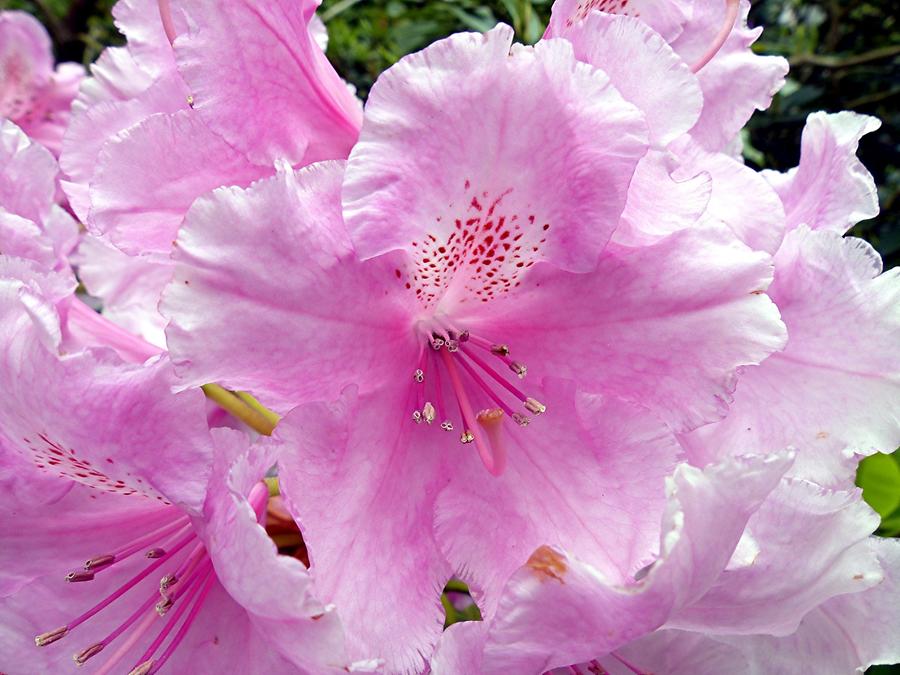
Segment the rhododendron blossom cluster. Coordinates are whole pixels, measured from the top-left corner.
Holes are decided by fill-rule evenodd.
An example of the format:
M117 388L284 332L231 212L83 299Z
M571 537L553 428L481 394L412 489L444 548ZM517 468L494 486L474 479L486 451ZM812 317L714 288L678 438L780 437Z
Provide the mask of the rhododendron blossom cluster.
M753 53L748 0L556 0L544 37L532 47L516 43L511 27L452 35L402 59L379 76L364 105L325 58L326 33L313 0L119 0L113 14L127 42L105 50L86 76L71 63L55 67L40 24L20 12L0 12L0 501L0 672L197 673L583 674L853 673L872 664L900 662L900 544L872 536L880 521L852 482L859 459L900 445L900 275L848 229L879 211L873 180L855 155L858 142L880 122L853 112L810 115L798 167L784 174L750 169L740 159L740 131L754 111L765 109L786 78L786 61ZM463 581L482 619L444 626L443 588Z

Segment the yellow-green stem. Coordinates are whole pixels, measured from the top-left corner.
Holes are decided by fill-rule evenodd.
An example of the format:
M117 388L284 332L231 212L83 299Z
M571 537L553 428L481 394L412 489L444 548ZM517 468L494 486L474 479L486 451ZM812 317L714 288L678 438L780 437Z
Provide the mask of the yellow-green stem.
M271 421L269 417L258 410L230 391L216 384L207 384L202 386L204 394L222 408L259 433L266 436L271 435L275 427L275 422Z

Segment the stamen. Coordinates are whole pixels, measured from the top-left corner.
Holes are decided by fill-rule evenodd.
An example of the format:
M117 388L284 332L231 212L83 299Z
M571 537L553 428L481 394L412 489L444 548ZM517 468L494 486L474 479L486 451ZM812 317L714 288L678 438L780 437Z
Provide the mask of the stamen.
M432 424L436 417L435 409L431 402L426 402L422 410L422 414L424 421L428 424Z
M93 572L81 570L79 571L73 571L66 575L65 580L68 582L72 583L89 581L93 580L95 576Z
M114 669L140 640L141 640L158 617L154 612L149 612L133 631L130 632L127 639L122 644L97 671L94 675L109 675Z
M463 444L468 444L472 443L475 439L474 434L470 430L466 429L460 436L460 442Z
M726 14L722 27L705 53L691 67L692 73L697 73L711 61L719 51L730 35L738 16L740 5L739 0L725 0L726 6Z
M514 421L520 426L525 427L530 423L530 418L518 412L514 412L511 416Z
M453 424L445 417L446 409L444 405L442 380L441 380L439 363L437 361L437 357L435 356L434 380L435 390L436 416L443 418L440 427L446 431L453 431Z
M153 671L159 670L164 664L182 641L209 593L216 577L212 570L210 569L197 596L190 608L190 610L184 621L162 655L157 659L153 665ZM174 615L171 620L173 623L176 618ZM188 606L186 602L184 607Z
M102 643L96 643L86 648L73 656L73 659L78 666L82 665L89 659L102 651L105 645Z
M469 350L463 350L463 353L473 361L486 373L505 388L517 398L524 403L526 408L533 413L537 414L545 412L546 408L534 400L527 396L498 373L491 368L485 361ZM539 411L530 407L528 401L532 401L539 407Z
M116 560L115 556L110 554L93 557L84 563L84 570L99 570L113 564Z
M95 557L85 563L85 568L99 571L113 564L117 563L142 550L148 545L172 534L176 534L190 526L188 516L181 516L134 540L113 553ZM111 557L113 562L97 567L88 565L95 560L103 560Z
M519 362L514 361L510 361L507 365L513 373L515 373L520 379L524 379L527 373L527 366Z
M546 407L535 399L530 397L524 402L526 408L531 412L536 415L542 414L546 411Z
M414 373L414 379L417 383L421 383L424 382L424 373L421 369L417 369Z
M145 553L145 557L149 559L154 559L159 558L164 556L166 552L165 549L157 547L149 550Z
M475 382L507 415L512 415L513 411L506 405L495 391L481 378L470 364L464 359L460 358L460 363Z
M148 675L153 667L154 663L152 659L144 662L140 664L130 671L128 675Z
M36 646L41 647L48 645L61 639L67 635L69 630L67 626L63 626L56 629L46 632L35 637L35 642Z

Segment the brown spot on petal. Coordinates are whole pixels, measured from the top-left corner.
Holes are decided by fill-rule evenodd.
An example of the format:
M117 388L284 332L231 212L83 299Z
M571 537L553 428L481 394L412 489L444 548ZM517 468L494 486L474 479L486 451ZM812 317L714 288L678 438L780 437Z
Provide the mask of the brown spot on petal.
M535 550L526 563L537 575L558 581L564 584L563 575L567 572L567 567L564 560L558 553L548 546L542 546Z
M862 574L857 574L853 576L854 581L855 580L862 580L864 579L864 575Z
M755 290L750 292L752 293L750 294L757 295L761 295L765 293L765 291L763 290Z
M820 431L820 432L816 434L816 438L819 439L824 439L828 438L829 434L828 433L824 431Z

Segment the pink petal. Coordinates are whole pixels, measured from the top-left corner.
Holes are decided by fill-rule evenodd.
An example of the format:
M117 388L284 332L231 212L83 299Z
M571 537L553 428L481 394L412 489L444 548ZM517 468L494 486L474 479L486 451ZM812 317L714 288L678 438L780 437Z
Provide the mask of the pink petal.
M640 19L593 12L584 20L565 32L565 37L572 43L576 58L602 70L625 99L639 108L645 115L650 132L650 141L660 148L692 128L700 116L703 105L703 97L697 78L663 38Z
M42 146L31 141L19 127L7 120L0 120L0 207L9 212L40 224L48 217L52 206L55 202L57 166L53 156Z
M0 410L0 432L15 445L15 449L49 472L116 493L140 492L160 501L165 497L195 508L202 502L206 476L209 470L209 443L202 393L195 391L172 395L173 376L167 359L161 358L143 365L126 364L109 348L93 348L62 354L57 352L61 332L55 307L34 286L34 281L10 278L0 269L0 306L2 353L0 364L0 386L7 400Z
M336 669L346 661L341 628L334 612L326 609L314 596L311 575L297 558L277 554L277 548L261 526L247 497L255 484L262 480L275 460L274 448L263 446L249 449L245 433L220 428L214 432L218 446L233 446L225 453L219 451L205 506L207 548L220 582L234 600L250 614L250 619L260 633L266 635L276 649L297 666L317 673L331 665Z
M172 277L173 265L169 260L159 262L145 257L130 256L100 239L86 234L82 239L78 249L71 261L78 267L78 276L90 295L101 300L103 316L146 341L163 349L166 343L164 331L167 322L157 310L162 292Z
M111 242L126 252L134 254L153 252L168 255L179 227L189 206L199 195L222 185L246 185L272 171L249 164L243 154L236 151L209 130L193 110L183 110L173 114L155 114L109 141L100 153L90 189L92 207L88 222L94 232L108 237Z
M413 296L397 292L396 266L386 259L359 264L341 223L339 195L343 166L337 162L319 164L296 173L287 169L246 189L227 188L199 199L189 213L177 243L175 279L164 295L163 313L172 320L167 334L177 369L188 386L214 381L233 388L253 390L272 406L286 411L301 401L337 395L348 382L371 388L396 379L399 369L406 367L401 382L409 382L417 348L412 330Z
M857 593L880 582L883 576L879 565L869 546L869 535L878 527L879 517L862 500L860 492L831 491L805 481L785 480L773 492L748 522L747 531L759 548L752 559L724 571L716 583L700 600L679 612L667 625L671 627L715 634L748 634L759 633L786 635L794 632L806 614L830 598L847 593Z
M243 0L224 3L211 0L183 4L184 19L191 28L177 37L176 46L179 69L192 91L195 107L210 128L256 163L265 166L282 157L294 164L346 157L357 137L361 120L360 106L330 65L308 28L319 1L271 0L265 3Z
M684 464L677 469L669 487L670 503L662 524L659 559L640 580L626 584L612 583L590 564L548 547L539 548L507 584L486 643L483 673L535 672L586 661L611 651L661 625L673 612L703 596L725 567L749 519L791 463L785 455L723 463L702 471Z
M574 60L570 44L562 40L542 42L533 48L512 47L512 30L503 25L485 34L457 34L405 58L381 75L368 100L363 132L349 159L343 193L344 215L358 253L364 259L399 248L415 254L417 242L447 241L457 222L479 215L468 209L495 211L507 219L553 226L536 258L544 258L567 269L593 269L619 218L636 163L647 150L645 126L639 112L620 97L604 74Z
M645 636L618 650L616 654L645 672L669 675L750 675L754 673L776 675L768 670L753 671L750 667L750 659L736 647L701 634L672 630L659 630ZM616 675L624 675L632 672L625 668L612 656L600 660Z
M692 136L706 149L716 151L726 148L755 110L763 110L768 107L774 94L781 88L788 70L787 61L781 57L756 55L750 48L762 32L762 28L750 29L746 26L750 4L749 0L741 0L741 12L731 34L714 58L697 73L703 91L704 103L701 118L691 131ZM671 45L688 64L694 64L706 51L723 25L727 4L723 2L694 2L691 18L683 32Z
M613 235L613 241L626 246L639 246L655 242L674 232L695 226L707 210L714 187L710 175L697 166L695 172L688 169L678 168L666 152L651 149L639 162L629 188L626 206L622 214L620 223ZM673 167L678 177L673 174Z
M736 159L724 153L714 153L706 151L686 135L671 145L669 149L675 155L673 176L674 180L687 180L703 170L710 176L712 189L704 216L726 223L739 239L753 249L773 254L777 251L785 233L785 214L777 194L760 175Z
M876 118L845 111L834 114L819 112L810 115L803 131L800 163L798 167L783 174L767 171L762 174L775 188L784 203L789 230L804 223L813 229L826 229L842 234L859 221L876 216L879 212L877 191L873 178L855 155L859 141L863 136L880 128L881 122Z
M489 624L483 621L467 621L454 624L449 627L443 632L430 662L431 672L435 675L457 675L461 673L476 673L481 672L482 654Z
M507 344L537 378L547 375L572 378L587 388L630 400L651 409L676 428L692 428L725 415L736 380L736 371L741 365L757 363L784 344L785 334L774 304L764 295L772 274L768 256L750 251L724 228L699 228L678 232L650 246L632 249L612 244L603 255L596 271L590 274L566 274L543 265L533 268L516 295L492 304L488 325L482 316L476 318L496 334L486 337Z
M452 572L440 553L432 532L433 504L439 490L447 484L441 456L426 445L412 446L410 430L419 429L407 421L403 405L406 394L405 387L386 388L379 393L360 398L351 389L334 405L314 404L299 407L280 422L275 433L283 444L280 457L280 484L308 545L313 574L324 600L335 604L348 636L351 656L358 658L384 657L387 673L419 673L441 631L444 613L440 603L440 591Z
M876 252L862 240L842 237L830 231L814 232L803 226L789 233L776 258L776 275L770 291L788 328L789 340L785 350L742 374L730 415L718 424L700 429L684 438L696 462L704 463L724 452L766 451L791 446L798 450L797 473L828 486L849 477L843 453L846 447L863 454L892 451L900 442L900 415L897 410L900 382L900 359L896 348L900 334L900 286L896 270L881 275L881 262Z
M492 617L504 582L534 550L544 544L559 547L584 560L591 560L601 575L618 584L652 560L658 545L659 522L666 505L664 483L675 464L678 448L668 428L644 408L610 398L575 391L569 383L549 381L541 398L554 401L553 407L524 430L509 422L505 432L509 445L509 466L501 478L489 475L473 453L456 461L452 481L438 498L435 519L436 535L443 551L460 575L477 590L482 615Z
M687 0L623 0L555 0L552 6L552 13L545 37L567 36L568 31L579 22L589 17L592 12L603 12L638 17L670 43L680 34L691 13L691 7Z

